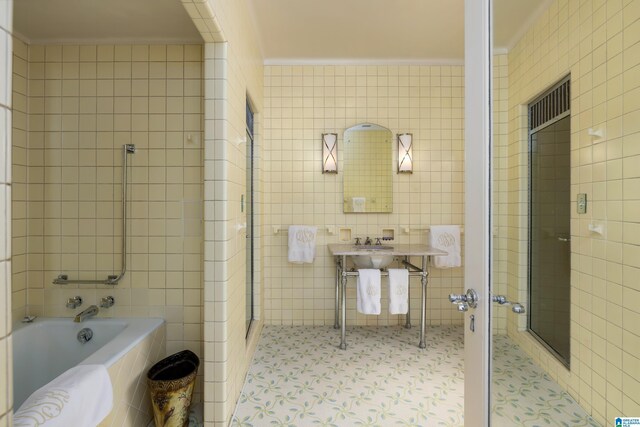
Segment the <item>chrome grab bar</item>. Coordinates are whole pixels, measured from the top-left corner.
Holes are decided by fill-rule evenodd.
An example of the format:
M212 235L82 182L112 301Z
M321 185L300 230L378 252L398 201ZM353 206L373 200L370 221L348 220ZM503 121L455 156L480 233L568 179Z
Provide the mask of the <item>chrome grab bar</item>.
M60 285L71 284L97 284L116 285L124 276L126 272L126 263L127 253L126 249L127 235L127 203L128 167L127 154L136 152L136 148L134 144L123 144L123 162L122 185L122 255L121 270L118 275L108 275L106 279L100 280L93 279L89 280L75 279L69 279L67 274L59 274L51 283Z

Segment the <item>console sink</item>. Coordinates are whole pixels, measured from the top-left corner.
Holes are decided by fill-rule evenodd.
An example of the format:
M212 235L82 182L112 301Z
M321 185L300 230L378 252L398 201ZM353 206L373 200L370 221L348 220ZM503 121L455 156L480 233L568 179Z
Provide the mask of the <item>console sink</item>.
M350 256L357 268L373 268L378 269L385 268L393 262L394 257L393 255L379 254L374 254L377 252L389 251L393 250L393 246L383 245L359 245L354 247L355 250L365 252L370 252L370 254L364 255L352 255Z
M446 255L446 252L435 249L427 245L412 245L404 244L382 245L354 245L352 242L347 244L329 244L328 248L333 256L343 258L350 257L357 268L375 268L380 269L389 266L393 261L394 257L418 256L422 257Z
M360 251L385 251L392 250L394 246L384 245L358 245L353 247L355 248L353 249Z

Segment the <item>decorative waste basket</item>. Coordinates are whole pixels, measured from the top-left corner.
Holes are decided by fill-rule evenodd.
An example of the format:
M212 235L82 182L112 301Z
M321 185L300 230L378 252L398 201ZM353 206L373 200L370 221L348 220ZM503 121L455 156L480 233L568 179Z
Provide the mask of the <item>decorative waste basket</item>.
M199 358L192 352L187 349L165 358L151 367L146 375L154 413L154 419L156 427L187 427L189 423L189 413L199 362Z

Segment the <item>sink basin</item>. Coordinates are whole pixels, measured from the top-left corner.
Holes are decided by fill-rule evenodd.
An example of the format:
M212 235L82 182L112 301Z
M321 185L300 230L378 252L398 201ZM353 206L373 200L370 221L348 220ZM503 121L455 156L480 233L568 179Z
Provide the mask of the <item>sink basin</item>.
M358 250L367 251L377 251L392 250L394 246L384 245L357 245L359 246L354 246L354 249Z
M394 257L393 255L379 254L375 254L375 252L392 250L394 246L382 245L359 245L354 247L357 251L370 252L366 255L352 255L350 256L357 268L373 268L378 269L385 268L393 262Z

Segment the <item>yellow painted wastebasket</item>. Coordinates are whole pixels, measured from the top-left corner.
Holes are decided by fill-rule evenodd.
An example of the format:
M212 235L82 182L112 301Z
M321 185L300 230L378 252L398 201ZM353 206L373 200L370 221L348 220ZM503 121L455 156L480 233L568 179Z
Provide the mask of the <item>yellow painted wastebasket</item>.
M147 374L148 387L150 391L154 415L154 420L156 427L187 427L189 422L189 410L193 394L199 362L197 355L187 349L165 358L151 367Z

